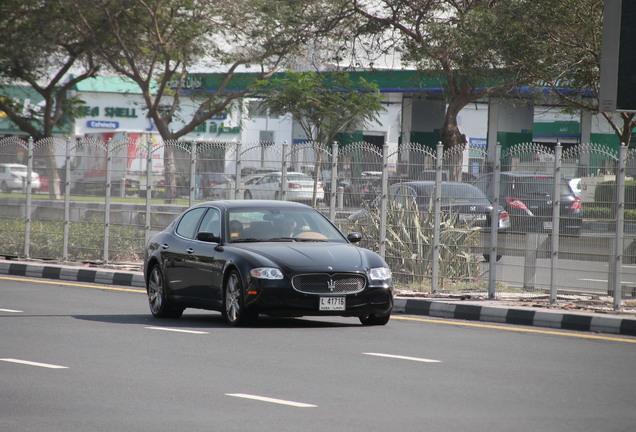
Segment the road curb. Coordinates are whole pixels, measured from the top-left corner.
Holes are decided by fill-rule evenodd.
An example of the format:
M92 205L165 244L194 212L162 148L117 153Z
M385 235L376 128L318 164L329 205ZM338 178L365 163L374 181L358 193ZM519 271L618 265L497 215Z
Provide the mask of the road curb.
M501 305L482 305L447 299L424 299L395 297L393 313L402 313L412 315L421 315L434 317L507 324L543 327L558 329L605 333L636 336L636 319L590 314L565 313L555 310L534 310L530 308L518 308ZM7 260L0 262L0 274L7 275L110 285L145 288L145 281L141 271L122 271L106 269L83 268L70 265L50 264L35 262L20 262Z
M0 274L18 276L70 281L122 286L145 288L145 281L142 273L133 271L121 271L106 269L101 269L85 268L63 265L53 265L40 263L0 261Z
M557 329L626 335L636 336L636 319L589 314L580 314L568 312L535 310L502 306L485 306L474 304L463 304L456 300L436 299L424 299L402 298L397 297L394 302L394 312L412 315L424 315L434 317L519 325L542 327Z

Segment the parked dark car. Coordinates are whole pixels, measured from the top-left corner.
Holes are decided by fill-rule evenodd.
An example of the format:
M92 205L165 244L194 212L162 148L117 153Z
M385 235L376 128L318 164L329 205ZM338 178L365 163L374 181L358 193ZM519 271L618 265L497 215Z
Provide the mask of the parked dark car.
M477 188L470 184L458 182L441 182L441 209L442 213L455 216L459 224L486 231L490 229L491 213L493 206L489 199ZM404 206L414 206L421 214L426 214L432 211L435 181L412 181L393 184L389 189L389 197L391 205ZM498 228L503 231L510 226L508 215L500 205ZM355 220L364 216L365 209L353 214L350 219ZM378 199L372 205L379 205Z
M551 232L553 223L552 214L555 200L554 196L554 176L550 175L512 172L500 172L500 203L509 214L511 222L511 232ZM561 205L560 210L559 233L576 235L580 234L582 223L582 212L581 201L575 194L566 180L561 178L559 188ZM493 186L493 173L482 175L473 183L488 196L492 196Z
M260 314L290 317L310 315L321 316L357 316L363 325L384 325L389 321L393 303L393 288L390 268L375 252L353 245L363 237L360 233L351 233L345 237L323 214L301 203L261 200L220 200L202 203L189 208L164 230L151 238L146 246L144 267L150 310L155 317L180 317L186 307L221 311L229 324L236 326L250 323Z

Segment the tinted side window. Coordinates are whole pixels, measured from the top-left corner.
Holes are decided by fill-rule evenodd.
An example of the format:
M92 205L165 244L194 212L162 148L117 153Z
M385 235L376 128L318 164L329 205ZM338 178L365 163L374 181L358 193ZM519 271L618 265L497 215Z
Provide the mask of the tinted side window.
M196 208L186 213L181 219L176 229L177 234L186 238L193 239L195 234L195 231L203 213L207 210L204 206L199 208Z
M200 225L199 232L210 232L220 236L221 227L220 218L220 211L214 208L210 208L205 215Z

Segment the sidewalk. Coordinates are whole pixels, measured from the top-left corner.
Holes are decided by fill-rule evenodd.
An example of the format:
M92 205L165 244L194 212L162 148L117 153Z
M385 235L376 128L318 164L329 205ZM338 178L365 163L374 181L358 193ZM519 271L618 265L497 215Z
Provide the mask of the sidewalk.
M397 291L393 313L398 313L464 320L489 322L560 329L636 336L636 308L624 311L608 311L573 309L570 303L554 306L541 301L534 301L526 295L508 295L503 298L495 300L476 298L472 295L459 295L444 297L422 297L413 293ZM0 260L0 275L9 275L131 287L146 288L142 272L138 266L92 266L51 262L8 260Z

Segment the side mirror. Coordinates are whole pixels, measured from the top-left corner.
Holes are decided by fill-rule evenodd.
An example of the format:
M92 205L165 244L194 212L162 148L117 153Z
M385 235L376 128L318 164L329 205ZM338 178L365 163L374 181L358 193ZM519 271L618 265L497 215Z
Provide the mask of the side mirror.
M220 243L221 241L220 237L215 235L214 233L208 232L199 232L196 236L196 240L212 243Z
M362 238L362 234L358 232L352 232L347 235L347 238L350 243L356 243L360 242Z

